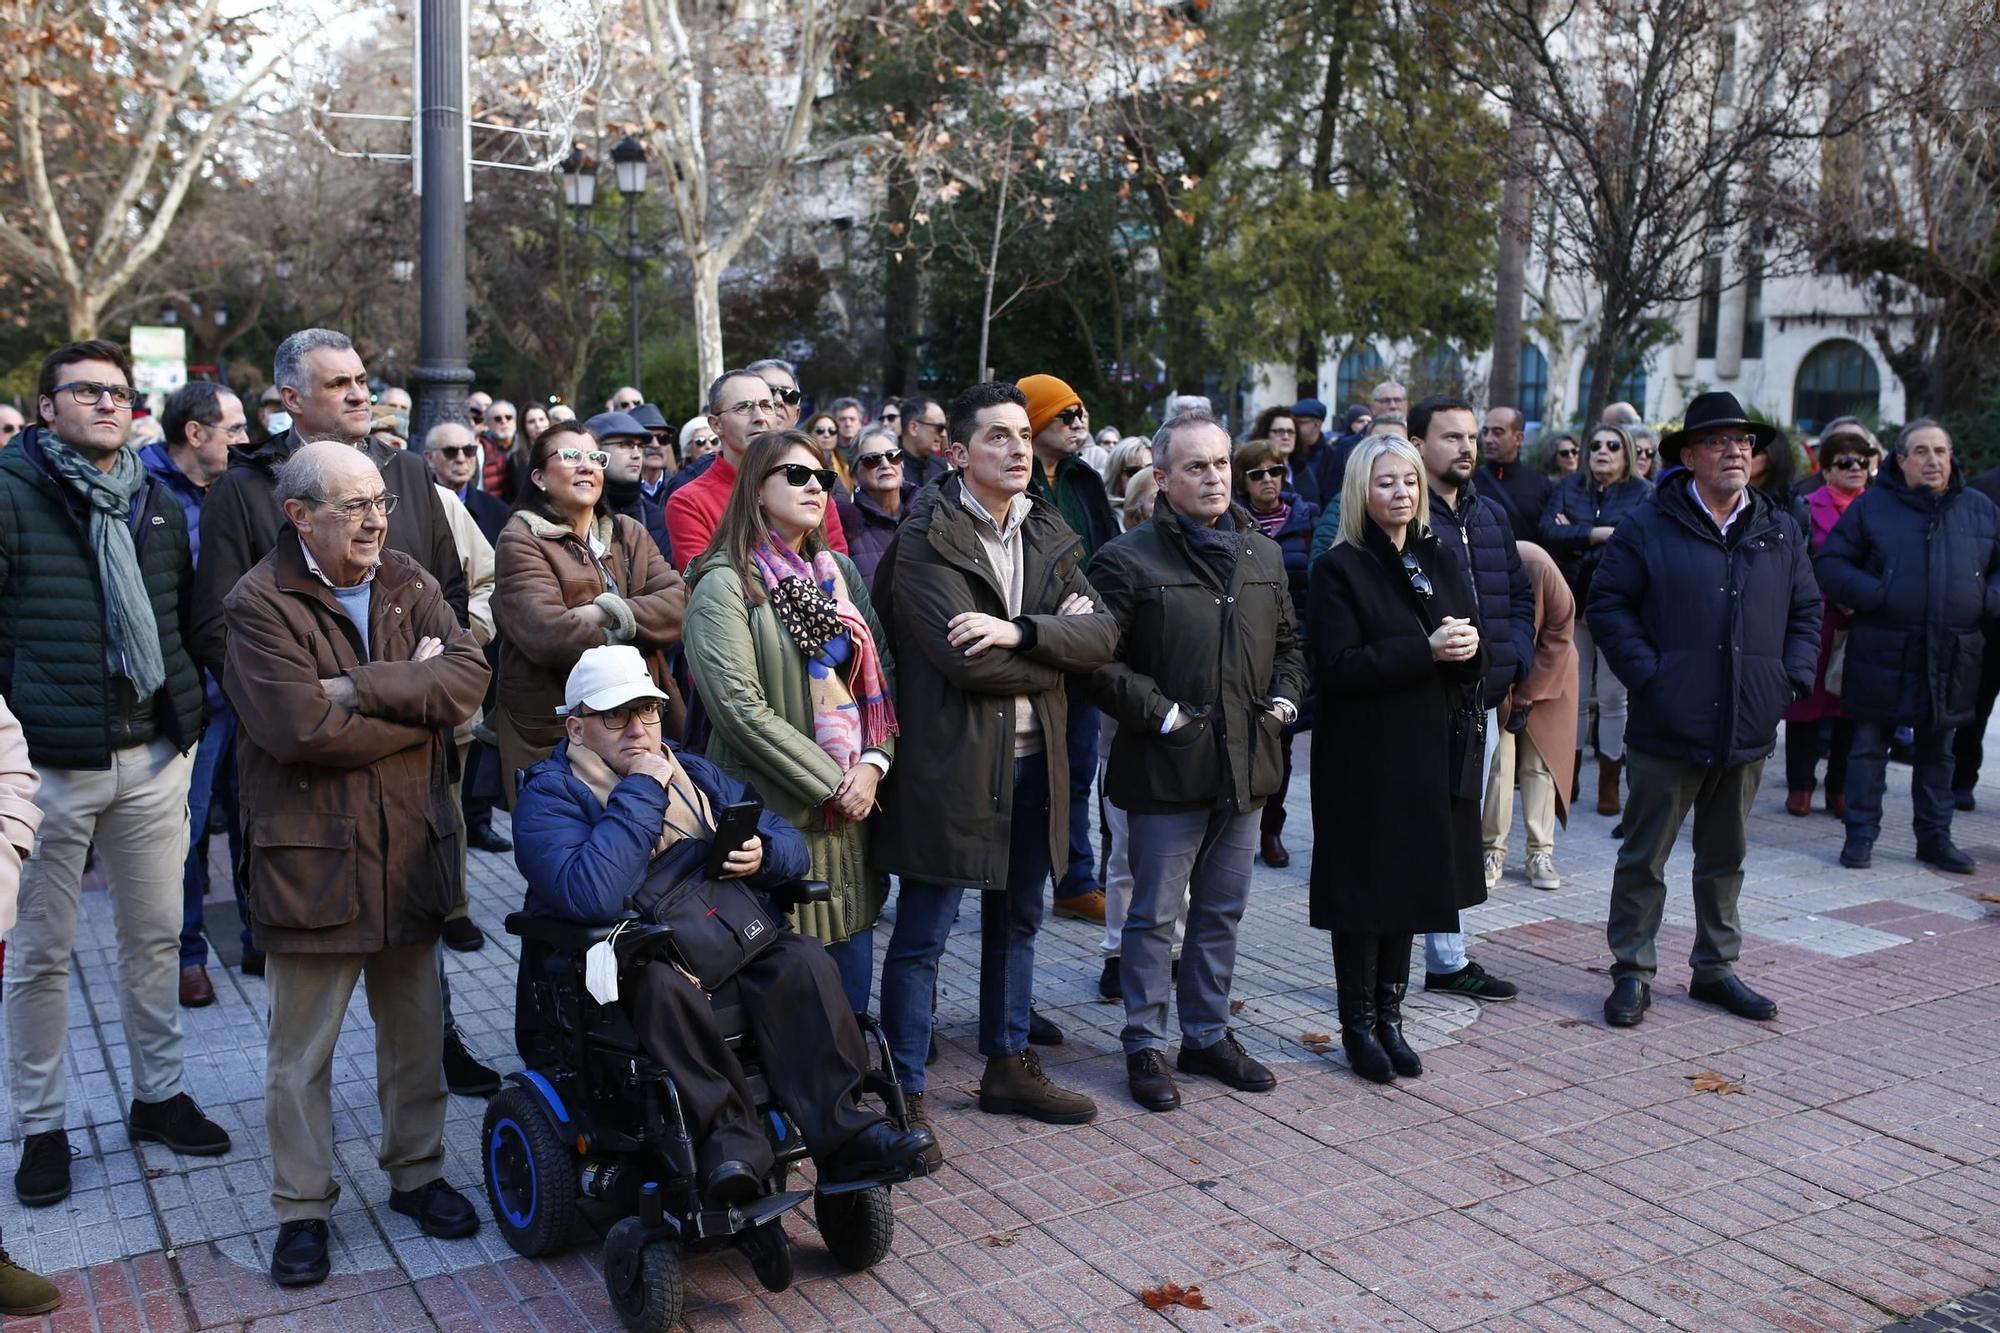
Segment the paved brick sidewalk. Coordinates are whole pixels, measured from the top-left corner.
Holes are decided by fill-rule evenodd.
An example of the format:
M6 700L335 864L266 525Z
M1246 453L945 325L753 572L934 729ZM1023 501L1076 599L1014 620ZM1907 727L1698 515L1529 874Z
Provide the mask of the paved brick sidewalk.
M1604 907L1614 846L1605 819L1581 812L1558 842L1563 891L1532 891L1521 874L1519 824L1507 880L1467 922L1479 962L1522 985L1521 1001L1482 1010L1466 1000L1413 996L1411 1031L1428 1073L1387 1090L1364 1084L1299 1038L1337 1028L1327 938L1305 924L1309 791L1294 786L1291 870L1259 870L1235 987L1245 1044L1279 1066L1279 1090L1258 1098L1191 1081L1181 1113L1149 1116L1126 1099L1116 1037L1121 1011L1095 1000L1096 933L1079 922L1052 922L1041 951L1038 1002L1070 1035L1047 1063L1100 1098L1098 1122L1066 1130L983 1116L969 1106L975 1084L976 913L962 917L943 979L944 1059L932 1075L948 1169L900 1191L893 1257L862 1276L837 1271L802 1213L792 1227L800 1279L785 1295L765 1294L738 1257L689 1265L689 1321L694 1328L1156 1326L1162 1318L1187 1327L1878 1329L2000 1280L2000 938L1976 894L2000 878L2000 785L1958 823L1959 841L1989 869L1971 881L1933 874L1910 859L1907 795L1896 791L1872 872L1839 870L1835 821L1786 817L1776 764L1754 815L1743 975L1783 1003L1781 1022L1750 1025L1686 1000L1688 846L1678 850L1654 1010L1636 1032L1601 1026ZM514 1258L489 1226L474 1240L439 1244L390 1211L371 1145L377 1128L371 1025L358 999L335 1059L342 1197L334 1218L335 1277L318 1290L283 1293L264 1276L273 1221L262 1112L263 982L215 968L221 1002L187 1014L190 1090L237 1138L228 1158L194 1164L128 1141L120 1123L126 1084L108 904L92 894L75 976L68 1061L77 1192L56 1209L25 1211L0 1187L0 1225L15 1256L59 1277L67 1302L47 1328L602 1328L615 1326L592 1253L535 1263ZM449 958L457 1010L474 1042L510 1068L513 941L497 934L482 953ZM511 863L476 855L475 914L491 931L520 896ZM480 1102L453 1099L448 1178L475 1193ZM1138 1293L1165 1280L1200 1286L1213 1311L1148 1312ZM1685 1076L1710 1069L1742 1083L1741 1096L1692 1092Z

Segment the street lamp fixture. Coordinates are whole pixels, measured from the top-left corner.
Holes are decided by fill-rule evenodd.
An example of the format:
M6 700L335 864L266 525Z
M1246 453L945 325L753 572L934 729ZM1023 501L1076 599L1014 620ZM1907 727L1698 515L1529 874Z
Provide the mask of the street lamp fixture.
M414 262L407 258L399 258L392 261L390 265L390 276L393 282L399 285L406 285L410 283L414 275L415 267Z
M614 164L618 190L629 199L635 199L644 194L647 185L648 163L644 147L635 137L628 135L612 148L610 156Z
M596 184L596 164L577 147L559 163L563 178L563 194L565 205L580 216L588 213L594 204Z

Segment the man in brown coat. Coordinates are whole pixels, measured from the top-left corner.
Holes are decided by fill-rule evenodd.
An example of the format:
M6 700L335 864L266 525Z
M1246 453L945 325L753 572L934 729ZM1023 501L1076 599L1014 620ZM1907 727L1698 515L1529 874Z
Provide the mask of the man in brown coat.
M377 1089L384 1129L377 1159L392 1181L390 1205L439 1238L470 1236L479 1224L470 1202L440 1178L446 1094L439 1068L443 1038L436 943L454 898L463 827L450 795L447 758L454 729L479 707L489 670L431 573L383 544L388 515L398 501L371 460L342 443L305 444L278 470L276 492L290 526L225 599L227 638L224 685L240 719L239 757L248 877L246 891L256 942L266 953L270 1000L266 1086L267 1133L273 1152L273 1206L281 1221L270 1268L280 1285L314 1284L327 1276L327 1219L340 1192L332 1174L331 1056L355 982L364 974L377 1036Z

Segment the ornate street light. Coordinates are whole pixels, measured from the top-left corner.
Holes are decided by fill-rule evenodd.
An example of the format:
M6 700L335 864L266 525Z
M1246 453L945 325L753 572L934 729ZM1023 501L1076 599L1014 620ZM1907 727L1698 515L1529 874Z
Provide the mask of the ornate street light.
M596 182L596 164L577 147L559 164L563 179L564 204L580 215L587 214L594 205Z
M635 199L644 194L647 185L648 163L644 147L635 137L628 135L612 148L610 156L613 161L618 190L629 199Z
M595 200L597 165L578 146L560 163L564 204L572 213L577 234L593 236L613 259L625 264L628 289L628 331L631 383L640 383L640 316L639 295L643 265L665 252L662 244L641 239L637 208L647 186L648 160L644 145L630 134L612 147L609 156L613 165L616 184L624 202L624 234L622 242L614 241L590 226L589 215Z

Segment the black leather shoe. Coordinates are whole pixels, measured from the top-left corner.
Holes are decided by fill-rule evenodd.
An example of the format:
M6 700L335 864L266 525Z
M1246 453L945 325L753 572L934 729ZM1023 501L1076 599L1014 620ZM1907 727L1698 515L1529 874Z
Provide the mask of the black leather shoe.
M18 1200L28 1207L45 1207L65 1200L71 1192L71 1153L65 1130L60 1129L29 1135L24 1141L14 1183Z
M498 1093L501 1085L500 1075L493 1069L486 1066L471 1052L459 1030L455 1026L445 1031L442 1062L448 1092L461 1096L490 1097Z
M1222 1039L1206 1047L1181 1047L1176 1060L1176 1068L1182 1072L1208 1075L1239 1091L1266 1092L1275 1088L1277 1080L1270 1070L1248 1055L1232 1032L1226 1031Z
M486 936L479 926L468 916L447 919L442 923L441 934L446 946L457 952L468 952L480 950L486 942Z
M936 1146L933 1134L923 1129L898 1130L886 1121L878 1121L856 1135L819 1168L821 1179L836 1183L870 1179L899 1179L915 1173L926 1157Z
M1387 1055L1371 1029L1344 1029L1341 1035L1343 1049L1354 1072L1365 1079L1381 1084L1394 1082L1395 1071Z
M1032 1045L1047 1046L1061 1045L1064 1040L1064 1034L1058 1026L1031 1008L1028 1029L1028 1040Z
M719 1163L710 1171L703 1185L703 1201L711 1206L730 1206L747 1203L759 1197L762 1192L762 1182L754 1169L742 1160L730 1159Z
M197 1156L219 1156L229 1152L232 1143L226 1131L205 1116L185 1092L165 1101L152 1103L134 1099L127 1118L128 1135L133 1141L157 1141L178 1154Z
M1399 1026L1379 1021L1372 1032L1389 1060L1394 1073L1399 1077L1419 1077L1423 1071L1420 1057L1407 1043Z
M1117 1001L1122 1000L1121 960L1118 956L1105 958L1097 985L1100 997L1106 1000Z
M1918 860L1953 874L1973 874L1977 868L1976 862L1970 856L1959 849L1948 839L1919 846L1916 855Z
M391 1191L390 1209L416 1220L425 1234L442 1239L455 1239L472 1236L479 1228L479 1218L471 1203L458 1191L440 1177L412 1191Z
M1850 835L1845 840L1838 859L1841 866L1853 869L1866 869L1872 865L1872 841L1866 840Z
M468 840L470 846L481 851L497 854L503 854L513 851L513 845L510 839L494 830L489 825L469 831Z
M1612 993L1604 1002L1603 1012L1606 1023L1615 1027L1634 1027L1642 1021L1645 1010L1650 1007L1650 984L1630 976L1616 979Z
M299 1286L319 1284L329 1275L328 1245L328 1224L322 1219L287 1221L281 1225L273 1247L270 1272L274 1282L281 1286Z
M1159 1049L1149 1048L1127 1054L1128 1084L1134 1100L1147 1111L1162 1112L1176 1110L1181 1106L1181 1099L1163 1053Z
M1732 973L1715 980L1704 982L1692 982L1687 990L1690 997L1698 1001L1719 1006L1739 1017L1757 1021L1767 1021L1777 1018L1778 1008L1776 1002L1757 994Z

